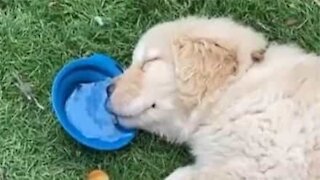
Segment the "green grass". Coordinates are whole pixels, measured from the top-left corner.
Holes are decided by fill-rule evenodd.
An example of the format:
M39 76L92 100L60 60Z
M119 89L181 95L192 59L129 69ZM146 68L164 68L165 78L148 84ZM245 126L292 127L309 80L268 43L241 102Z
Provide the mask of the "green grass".
M269 39L284 42L295 42L308 50L316 52L320 51L320 4L318 0L219 0L87 0L0 0L0 139L0 179L17 180L35 179L40 180L83 179L87 172L93 169L98 168L108 171L114 180L154 180L161 179L176 168L191 161L185 149L168 144L149 134L141 133L131 146L118 152L97 152L83 147L70 139L60 127L51 111L50 100L50 88L53 76L61 66L71 58L87 55L93 52L103 52L111 54L125 65L129 63L132 50L140 34L155 23L191 14L214 16L224 15L233 17L245 23L253 26L267 35ZM15 70L26 80L32 83L37 99L45 106L45 110L41 110L25 98L14 84L15 80L11 75ZM94 20L95 15L101 17L106 25L100 27Z

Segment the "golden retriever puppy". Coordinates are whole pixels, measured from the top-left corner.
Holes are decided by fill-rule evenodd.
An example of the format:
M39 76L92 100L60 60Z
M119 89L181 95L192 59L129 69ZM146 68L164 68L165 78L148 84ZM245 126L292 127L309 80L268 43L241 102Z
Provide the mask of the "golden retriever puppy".
M189 17L156 25L145 33L139 41L133 53L133 60L131 65L124 74L115 80L108 106L110 110L121 117L120 123L125 126L142 129L165 137L168 141L187 144L195 158L194 164L179 168L166 178L166 180L225 180L252 179L311 180L320 179L320 59L316 55L308 54L295 46L285 45L271 45L266 49L267 42L261 34L228 18L205 18Z

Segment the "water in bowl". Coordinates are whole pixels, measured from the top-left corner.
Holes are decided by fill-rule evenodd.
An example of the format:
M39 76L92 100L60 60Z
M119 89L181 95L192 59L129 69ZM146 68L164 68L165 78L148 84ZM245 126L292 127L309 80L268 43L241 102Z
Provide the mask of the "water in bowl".
M118 140L123 137L132 136L130 133L118 128L115 123L116 121L115 117L111 114L105 109L105 102L108 96L105 91L106 87L111 83L109 78L105 80L97 82L87 83L80 84L73 92L67 100L65 105L67 115L69 120L73 125L81 134L87 138L98 139L105 141L114 142Z

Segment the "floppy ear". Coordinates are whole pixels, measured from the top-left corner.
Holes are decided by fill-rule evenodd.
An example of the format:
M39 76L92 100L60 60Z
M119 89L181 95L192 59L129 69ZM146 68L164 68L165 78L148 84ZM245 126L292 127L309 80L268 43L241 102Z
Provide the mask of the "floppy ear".
M201 102L208 92L213 93L213 90L219 89L231 76L236 74L238 69L238 64L235 51L220 42L211 39L203 38L191 38L186 37L175 40L174 45L174 63L180 102L190 110Z

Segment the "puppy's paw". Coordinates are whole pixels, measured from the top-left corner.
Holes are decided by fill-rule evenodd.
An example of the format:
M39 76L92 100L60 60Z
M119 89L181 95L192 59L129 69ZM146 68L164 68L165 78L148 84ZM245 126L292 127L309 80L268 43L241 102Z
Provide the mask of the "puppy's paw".
M193 167L191 166L187 166L185 167L179 168L177 169L166 178L164 179L167 180L194 180L194 171L195 171Z

